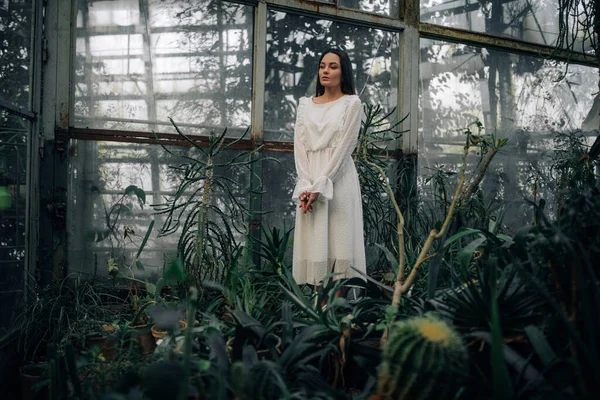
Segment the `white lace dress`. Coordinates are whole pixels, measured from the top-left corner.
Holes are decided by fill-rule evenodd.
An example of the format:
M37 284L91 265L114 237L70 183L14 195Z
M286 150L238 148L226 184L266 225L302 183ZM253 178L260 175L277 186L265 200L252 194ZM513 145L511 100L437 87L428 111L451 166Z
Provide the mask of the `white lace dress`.
M366 273L361 195L358 176L351 154L357 145L362 109L359 97L354 95L346 95L332 102L321 104L315 104L310 96L301 98L298 106L294 137L294 153L298 180L293 193L293 198L299 206L298 196L305 191L321 193L318 199L313 205L313 212L304 214L298 207L295 222L293 256L293 276L298 284L318 284L324 280L329 273L335 273L333 279L361 276L349 266Z

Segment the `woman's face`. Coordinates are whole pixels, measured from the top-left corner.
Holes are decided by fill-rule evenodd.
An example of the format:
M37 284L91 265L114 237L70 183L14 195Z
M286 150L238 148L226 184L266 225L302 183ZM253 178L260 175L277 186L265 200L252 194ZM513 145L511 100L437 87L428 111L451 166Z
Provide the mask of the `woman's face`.
M342 74L340 57L336 54L332 53L326 53L321 62L319 68L319 79L322 86L327 87L334 87L341 86L341 80Z

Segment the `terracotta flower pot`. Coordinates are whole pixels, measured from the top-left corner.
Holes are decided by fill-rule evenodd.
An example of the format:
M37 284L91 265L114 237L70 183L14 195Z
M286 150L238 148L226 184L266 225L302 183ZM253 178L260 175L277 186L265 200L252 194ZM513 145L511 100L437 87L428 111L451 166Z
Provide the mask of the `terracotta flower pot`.
M146 355L153 353L156 348L156 343L152 333L151 328L148 324L141 324L143 325L130 326L130 328L133 332L133 334L139 347L141 354Z
M161 330L157 329L156 325L153 325L151 329L152 336L153 336L156 342L161 339L165 338L167 336L168 332L164 330ZM178 320L179 324L182 331L186 329L187 327L187 322L182 320Z
M106 362L109 362L115 360L118 353L117 346L117 341L113 339L109 339L108 337L100 335L95 335L86 337L86 345L88 348L97 347L100 349L99 355L103 357Z
M27 364L20 368L20 379L22 398L24 400L30 400L46 398L47 394L45 388L38 390L34 386L43 381L48 373L48 366L44 363L36 363L34 364Z
M118 348L119 341L117 338L109 336L116 331L115 326L111 325L102 325L101 329L103 333L97 333L86 337L86 346L89 348L94 347L98 347L100 350L99 354L108 362L116 359L118 352Z
M345 380L350 383L351 387L362 390L365 386L368 380L369 376L377 377L377 368L381 362L381 332L374 332L366 338L362 338L363 332L357 332L353 331L351 340L348 349L348 360L345 370Z

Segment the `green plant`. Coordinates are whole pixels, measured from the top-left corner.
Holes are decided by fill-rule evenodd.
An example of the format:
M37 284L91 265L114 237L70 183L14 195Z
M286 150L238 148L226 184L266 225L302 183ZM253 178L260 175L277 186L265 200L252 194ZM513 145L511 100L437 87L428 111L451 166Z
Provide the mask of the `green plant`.
M291 233L294 228L286 228L284 224L282 229L275 227L269 230L261 225L263 236L258 243L259 250L255 250L263 260L267 261L270 269L279 275L283 274L283 269L288 267L286 255L291 243Z
M558 133L554 140L555 148L552 155L551 177L555 185L556 207L558 215L567 200L573 193L595 185L596 183L596 178L594 170L593 158L588 157L586 138L581 132L570 132L564 134Z
M75 300L76 294L69 284L69 279L52 281L48 286L38 292L30 287L23 311L17 318L16 322L19 327L21 333L19 337L19 351L26 362L37 361L46 355L46 346L51 343L61 343L72 329L74 322L78 320Z
M367 243L383 245L392 248L395 241L396 227L393 221L394 217L394 210L390 203L383 178L378 170L372 167L375 165L393 174L398 167L397 144L404 132L396 130L404 120L398 121L393 121L396 108L386 111L379 105L365 104L366 118L359 133L357 148L354 156L354 160L360 179L365 239ZM385 263L385 257L380 256L374 259L374 264L369 266L370 271L382 270Z
M326 350L325 354L320 360L319 364L321 372L334 387L346 388L354 383L346 381L346 374L350 362L359 365L363 364L360 355L350 352L350 345L353 340L359 340L371 336L380 341L380 333L376 332L377 326L390 303L389 299L363 297L351 304L346 298L336 296L345 287L351 287L365 288L366 284L361 278L343 279L327 279L318 290L306 293L311 288L305 287L301 288L295 283L290 271L286 271L280 284L283 295L295 306L294 322L299 326L313 329L313 337L316 343ZM368 367L361 371L368 375L375 376L376 372Z
M547 377L546 384L551 386L563 398L592 399L600 393L599 379L600 373L600 347L597 342L600 329L597 316L600 311L600 275L594 261L600 256L600 192L595 188L580 188L576 185L566 199L558 220L551 222L541 213L540 223L532 227L524 228L515 239L510 249L515 255L514 262L528 287L542 297L551 311L545 314L544 322L539 329L534 326L527 327L528 336Z
M466 229L449 238L444 244L445 248L472 236L476 237L457 252L454 266L456 273L453 279L455 283L454 287L441 292L435 302L437 310L450 319L461 332L486 331L490 329L492 320L491 307L493 302L497 302L499 309L499 317L504 338L514 338L523 334L524 327L530 324L535 324L540 321L543 309L543 302L540 296L528 289L518 273L518 268L510 263L511 257L502 246L511 242L512 238L476 229ZM489 261L490 257L494 259L492 265Z
M196 287L200 287L204 279L218 281L223 278L222 266L227 266L235 255L237 242L245 235L243 220L252 214L242 198L249 193L255 193L255 189L244 186L242 172L254 173L252 169L253 164L266 158L256 157L262 146L249 151L235 151L235 146L246 137L247 131L237 139L230 140L226 138L227 129L218 135L211 133L207 145L203 146L180 131L175 122L170 120L176 130L190 145L195 154L191 156L180 156L163 146L164 150L174 156L183 158L184 163L170 167L179 175L180 180L174 195L163 204L155 206L158 214L166 214L166 219L160 231L160 237L181 231L178 246L178 252L186 267L186 272ZM218 194L218 202L213 198Z
M462 165L456 190L441 227L432 229L422 247L409 275L405 280L406 258L405 233L405 221L404 216L396 200L395 195L382 167L369 159L368 146L368 141L362 144L360 155L366 164L378 171L385 184L386 191L396 213L397 219L398 258L397 262L389 253L388 257L393 263L392 269L396 272L392 305L397 308L400 303L401 296L409 290L413 284L418 272L425 262L435 256L428 254L434 242L445 237L450 225L456 207L470 197L483 177L491 161L500 148L506 144L507 139L497 140L493 135L489 138L482 134L483 125L477 120L462 131L466 136L462 159ZM465 175L469 150L472 146L478 146L481 150L481 158L476 168L477 172L465 187L466 176ZM367 130L371 120L376 117L376 110L367 107L367 120L362 128ZM387 338L387 330L382 337L383 343ZM477 130L471 130L473 125ZM438 274L434 271L435 277ZM485 153L486 157L482 158Z
M466 350L458 333L443 321L433 316L423 316L396 322L391 329L389 339L383 350L382 363L378 381L377 395L382 399L399 400L408 399L412 400L425 399L453 399L465 378L465 371L468 367L468 359Z
M113 249L124 246L126 239L131 239L132 230L127 226L123 226L123 232L121 233L118 226L122 218L127 216L131 216L134 208L133 203L125 202L134 196L141 208L145 205L146 197L145 191L135 185L129 185L123 192L117 200L109 208L103 196L96 191L102 201L104 212L104 218L105 226L101 228L89 229L85 232L85 237L88 242L99 242L110 238ZM121 256L113 254L113 257Z

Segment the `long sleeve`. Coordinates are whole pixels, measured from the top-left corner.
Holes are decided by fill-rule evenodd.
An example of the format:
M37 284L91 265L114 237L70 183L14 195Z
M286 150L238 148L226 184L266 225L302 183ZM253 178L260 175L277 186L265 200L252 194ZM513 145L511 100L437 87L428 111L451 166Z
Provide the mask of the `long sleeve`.
M292 199L299 203L299 195L308 190L312 185L309 175L308 158L305 146L299 136L299 122L302 117L302 100L300 100L298 108L294 132L294 155L296 170L298 178L297 182L292 195Z
M350 103L347 106L342 123L341 138L334 152L330 161L322 172L320 176L307 191L320 193L319 199L323 201L333 199L333 183L341 177L344 172L342 168L351 156L357 144L361 121L361 104L360 100L357 96L350 99Z

